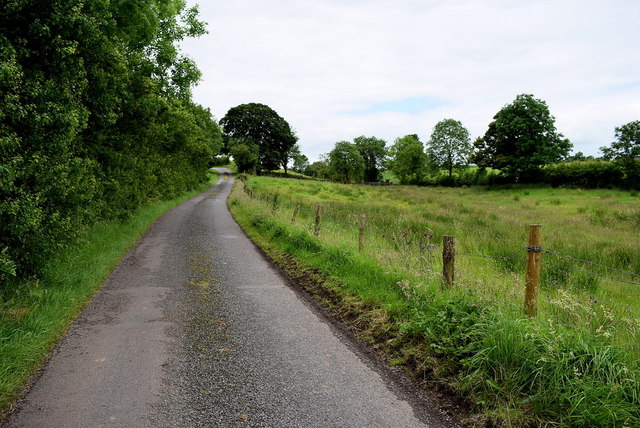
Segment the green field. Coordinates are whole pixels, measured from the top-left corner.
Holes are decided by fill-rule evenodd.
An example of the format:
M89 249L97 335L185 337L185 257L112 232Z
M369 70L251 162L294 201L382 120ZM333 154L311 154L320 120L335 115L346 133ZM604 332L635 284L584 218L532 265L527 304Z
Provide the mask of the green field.
M302 264L321 271L341 285L333 287L349 303L372 309L388 333L383 339L399 342L390 352L391 363L430 369L435 382L443 382L478 408L476 419L509 425L540 424L619 426L640 424L638 374L640 315L640 256L636 239L640 218L640 196L624 191L535 188L488 189L397 186L373 187L259 177L249 177L247 184L253 199L237 187L229 202L238 220L268 252L293 254ZM529 321L523 314L525 258L529 224L542 224L544 248L538 318ZM456 287L448 291L441 287L443 235L456 236ZM364 252L358 252L358 224L363 213L366 219ZM320 237L313 236L316 205L323 204ZM297 203L302 207L293 225L291 219ZM413 348L426 348L417 352L423 360L418 363Z

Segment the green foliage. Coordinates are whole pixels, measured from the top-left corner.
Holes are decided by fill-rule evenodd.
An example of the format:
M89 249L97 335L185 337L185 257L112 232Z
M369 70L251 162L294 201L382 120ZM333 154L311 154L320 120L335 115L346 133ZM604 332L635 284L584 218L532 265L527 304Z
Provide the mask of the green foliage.
M15 276L16 272L16 267L15 262L11 259L7 253L8 248L6 247L0 251L0 281L4 280L5 276Z
M354 144L362 157L364 162L364 181L369 182L376 182L380 181L382 172L384 168L384 162L387 154L386 143L384 140L373 137L360 136L354 139Z
M239 173L254 172L258 164L258 155L256 147L250 144L238 143L231 147L230 153L233 157Z
M440 174L424 179L421 184L443 186L457 187L464 186L484 186L498 184L499 176L497 171L490 169L474 167L466 167L453 172L452 176L449 176L448 171L444 171L440 170Z
M364 176L365 162L356 145L346 141L336 142L333 150L328 155L328 165L335 179L343 183L362 182Z
M305 172L306 174L319 179L330 179L330 169L326 160L322 160L314 162L309 166Z
M614 160L624 172L624 186L635 189L640 189L640 121L633 121L619 127L615 128L615 133L616 141L612 142L610 147L600 147L605 159Z
M606 188L619 187L623 182L623 173L619 165L613 162L602 160L585 160L581 161L566 162L550 165L544 168L544 181L555 187L560 186L584 188Z
M567 156L572 146L570 142L555 130L555 120L544 101L536 99L531 94L522 94L517 96L514 102L503 107L495 116L484 136L476 140L474 144L476 152L471 160L479 166L495 168L501 170L503 174L517 182L536 182L540 179L542 167L561 160Z
M453 119L444 119L436 124L434 128L427 146L427 154L430 160L436 167L446 169L451 180L454 168L459 168L468 164L469 157L473 152L473 146L471 143L468 130L463 126L461 122Z
M200 76L193 62L181 55L176 43L185 38L202 34L205 26L197 20L197 9L186 9L183 0L144 0L133 2L54 0L47 2L22 0L0 4L0 100L3 106L0 112L0 248L8 247L7 254L15 263L18 274L36 274L51 254L59 251L75 239L83 228L102 218L125 217L133 210L153 199L171 197L206 180L208 160L221 146L220 132L209 111L190 102L190 89Z
M612 142L610 147L600 147L605 159L611 160L625 158L635 159L640 158L640 121L633 121L615 128L615 135L616 141Z
M401 184L417 183L421 181L426 167L426 156L424 152L424 147L417 135L413 134L396 139L389 151L390 158L388 162L389 168L394 175L399 179Z
M293 160L292 170L297 173L302 174L306 173L306 171L309 166L309 160L307 156L302 153L299 146L296 144L289 150L289 159ZM286 174L286 167L285 172Z
M229 165L231 162L230 156L226 155L217 155L219 156L214 156L210 159L209 164L210 167L217 167Z
M224 131L229 151L237 144L251 145L257 148L260 167L266 170L274 170L280 167L286 168L289 160L289 152L298 140L288 123L272 109L267 105L256 103L248 103L231 108L220 121Z

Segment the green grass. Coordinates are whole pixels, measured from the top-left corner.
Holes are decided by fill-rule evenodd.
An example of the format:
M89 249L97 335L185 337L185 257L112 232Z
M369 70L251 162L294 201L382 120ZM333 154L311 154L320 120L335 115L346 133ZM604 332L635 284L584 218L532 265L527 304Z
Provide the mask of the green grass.
M587 426L640 426L640 363L640 313L623 305L640 308L639 287L576 271L585 270L638 282L638 278L545 253L538 319L529 321L523 314L525 248L529 224L543 224L543 247L563 255L588 260L620 270L640 273L640 260L636 241L640 204L637 194L618 191L510 187L498 191L481 188L420 188L407 186L373 187L250 176L248 183L256 197L252 200L237 186L229 202L236 219L269 254L290 253L301 263L332 278L329 287L342 298L348 312L354 305L369 324L363 333L387 351L395 366L402 360L414 373L425 373L467 399L478 411L468 420L476 424ZM456 287L449 291L441 287L441 244L443 235L457 236ZM362 213L366 214L366 250L357 252L357 220ZM312 236L316 204L322 203L324 216L319 239ZM290 221L294 205L300 203L302 208L294 224ZM278 193L278 208L273 212L273 194Z
M40 366L55 345L125 253L158 217L171 208L203 191L217 179L217 173L211 172L209 182L194 191L172 200L152 203L140 209L129 219L123 222L109 222L97 224L88 230L79 244L60 254L47 265L41 279L6 282L0 289L0 412L4 412L18 396L26 381Z

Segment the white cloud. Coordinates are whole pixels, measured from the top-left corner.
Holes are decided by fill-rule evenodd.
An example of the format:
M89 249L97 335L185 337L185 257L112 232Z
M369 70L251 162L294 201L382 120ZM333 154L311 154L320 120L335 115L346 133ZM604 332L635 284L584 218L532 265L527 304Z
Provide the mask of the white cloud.
M313 159L330 150L335 142L363 135L374 135L390 142L408 133L417 133L426 141L435 123L448 116L461 121L475 137L483 134L496 111L522 93L531 93L548 103L559 130L572 140L576 149L591 155L612 140L614 127L640 118L640 33L637 29L640 2L619 0L614 2L565 0L548 1L466 0L398 0L394 2L378 0L326 0L307 2L288 0L238 0L227 2L201 1L201 17L209 23L210 35L184 43L184 51L196 60L203 73L203 81L194 91L196 101L212 109L219 119L230 108L242 103L259 102L270 105L297 130L302 150ZM422 97L439 100L445 104L412 113L371 110L371 114L348 114L385 104Z

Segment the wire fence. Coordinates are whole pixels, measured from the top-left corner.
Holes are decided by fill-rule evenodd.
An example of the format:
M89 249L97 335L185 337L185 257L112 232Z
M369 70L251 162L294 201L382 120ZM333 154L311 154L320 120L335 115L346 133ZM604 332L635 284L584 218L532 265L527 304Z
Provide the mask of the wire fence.
M640 332L640 308L620 301L608 295L605 287L598 287L598 282L615 283L635 288L640 286L640 274L565 255L542 246L528 246L516 247L505 255L490 255L477 252L456 252L457 261L455 268L456 282L463 284L482 283L485 287L492 278L478 278L477 270L471 271L470 266L480 261L494 265L493 280L502 273L511 274L505 279L510 283L495 289L492 297L499 298L509 286L512 294L516 295L523 290L513 287L513 277L524 270L528 253L533 251L551 260L541 261L541 303L544 307L545 313L550 312L559 318L590 317L587 321L599 328L610 326L629 329L635 333ZM408 261L407 256L413 257L412 262L419 260L424 274L433 280L441 276L437 270L444 267L439 255L444 245L433 241L433 233L426 225L420 231L398 228L381 230L371 222L363 223L362 216L372 219L372 213L345 214L337 210L330 210L331 202L313 205L299 201L295 202L282 197L279 193L257 192L244 182L244 192L252 199L264 205L272 214L288 212L293 213L290 221L295 223L301 216L310 221L302 226L317 235L328 228L329 223L360 236L360 249L362 250L363 233L369 243L368 248L379 249L385 244L385 256L395 263L398 259ZM482 289L487 295L491 295L491 287ZM389 257L389 249L397 254Z

